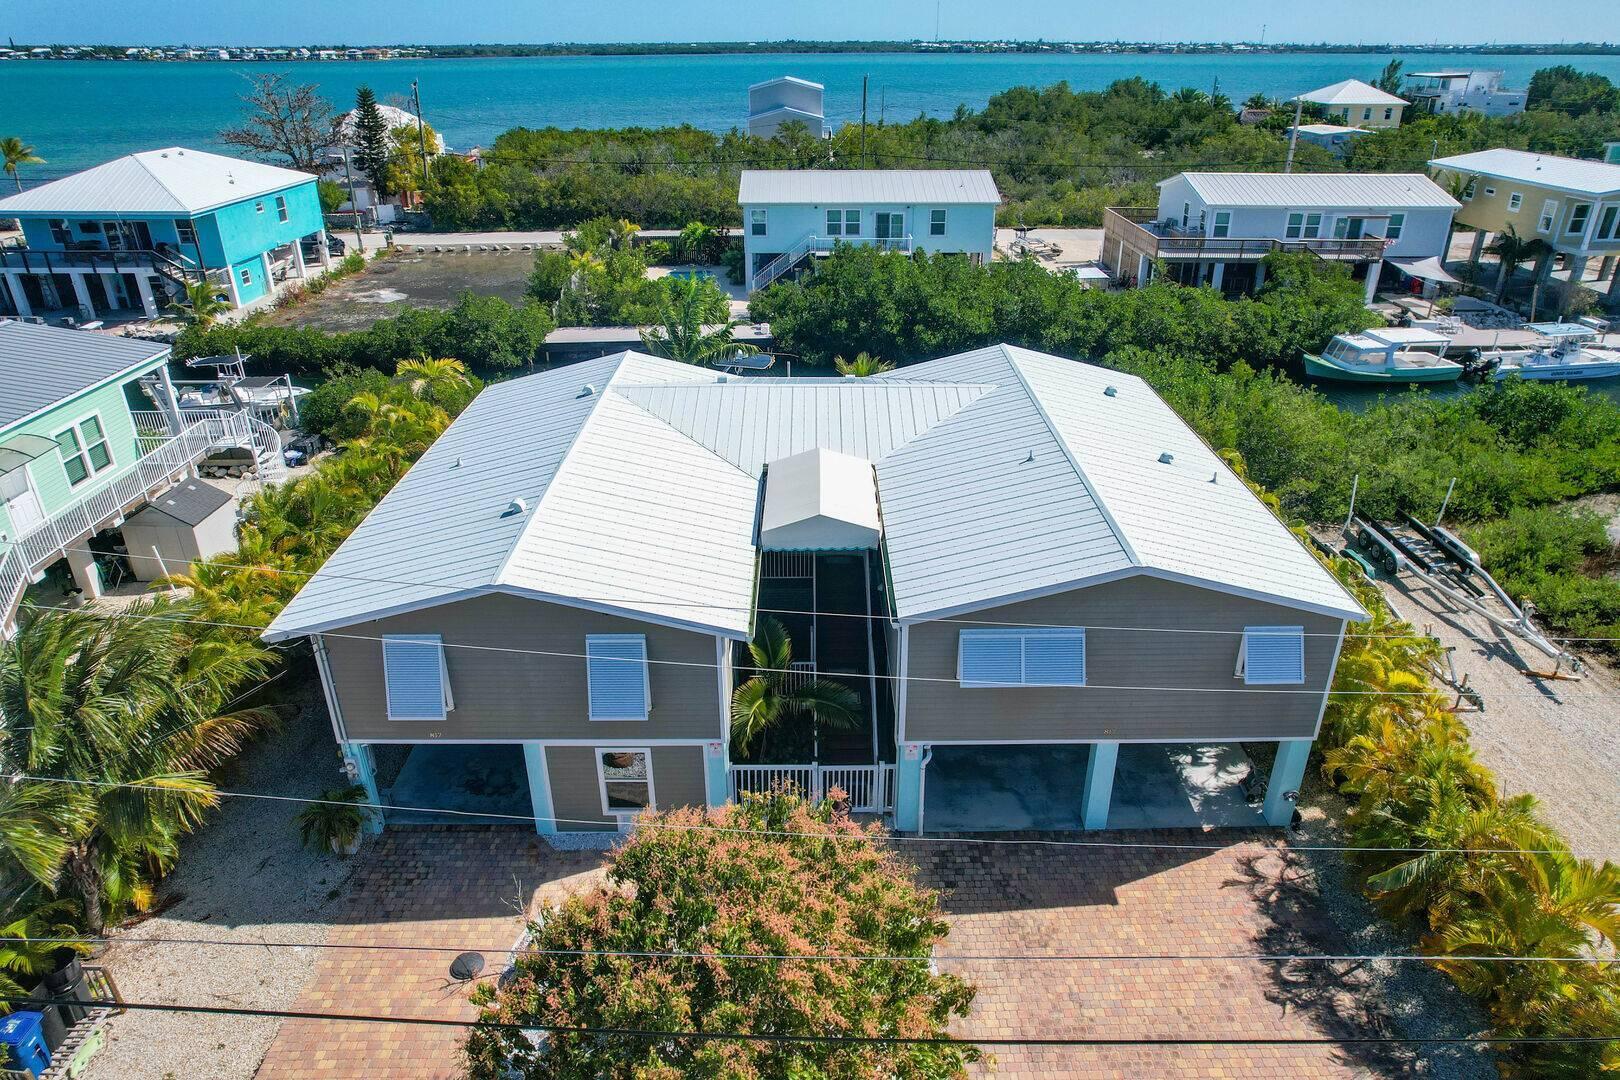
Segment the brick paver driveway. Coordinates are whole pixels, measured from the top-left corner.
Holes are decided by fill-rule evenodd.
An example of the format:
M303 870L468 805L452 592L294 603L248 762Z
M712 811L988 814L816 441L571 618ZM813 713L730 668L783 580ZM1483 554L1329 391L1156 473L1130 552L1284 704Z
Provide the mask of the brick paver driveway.
M939 955L1095 954L1268 954L1345 951L1316 905L1309 875L1294 860L1266 843L1236 843L1215 852L1010 845L905 843L904 851L922 868L924 881L942 889L952 930ZM1336 1038L1387 1033L1370 1012L1364 977L1347 965L1277 964L1252 960L942 961L939 969L961 975L979 987L972 1015L953 1029L963 1036L1031 1038ZM986 1075L1008 1078L1286 1077L1292 1080L1404 1074L1408 1064L1352 1045L1137 1047L987 1047ZM1108 833L1105 839L1220 844L1222 834L1158 831L1144 834ZM1047 839L1083 839L1086 834L1050 834Z
M1383 1030L1369 1014L1361 974L1322 964L1283 966L1255 961L950 962L953 955L1272 953L1343 950L1316 909L1308 875L1265 843L1234 844L1211 853L1019 845L907 844L900 849L921 867L924 881L943 889L952 929L939 966L966 976L979 987L974 1012L956 1028L964 1037L1342 1037ZM510 946L521 930L519 910L593 883L598 853L555 853L522 828L396 828L368 847L350 882L346 913L327 938L328 943ZM979 1071L1006 1078L1286 1077L1290 1080L1403 1074L1404 1062L1367 1056L1356 1046L987 1048L994 1059ZM282 1025L257 1075L263 1080L414 1080L460 1076L461 1029L289 1020ZM464 988L448 984L449 953L325 950L295 1010L472 1018ZM1153 832L1141 840L1219 843L1219 834ZM497 972L505 957L490 954L489 971Z
M522 912L590 884L597 876L599 853L556 853L523 827L428 827L391 830L369 845L349 883L344 916L328 935L327 944L441 945L510 948L523 929ZM259 1080L449 1080L463 1075L458 1053L466 1031L456 1028L290 1019L282 1024L258 1071ZM465 987L452 983L447 972L454 953L327 949L319 953L314 974L292 1010L464 1019L476 1016ZM489 951L486 971L498 975L505 955Z

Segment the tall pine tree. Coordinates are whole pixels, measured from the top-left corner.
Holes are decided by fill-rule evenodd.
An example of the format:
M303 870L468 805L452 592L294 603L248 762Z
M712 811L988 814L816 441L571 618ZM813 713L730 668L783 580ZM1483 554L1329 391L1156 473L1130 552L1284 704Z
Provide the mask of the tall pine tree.
M353 137L355 150L354 161L357 168L370 182L380 200L390 194L388 168L391 147L388 124L370 87L362 85L357 89Z

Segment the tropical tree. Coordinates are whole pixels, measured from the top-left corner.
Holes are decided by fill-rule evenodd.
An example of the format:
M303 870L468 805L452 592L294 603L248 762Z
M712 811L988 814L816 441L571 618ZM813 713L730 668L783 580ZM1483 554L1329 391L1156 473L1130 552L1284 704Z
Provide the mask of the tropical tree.
M370 87L362 84L357 90L355 107L349 137L354 147L354 163L356 168L367 177L380 198L385 198L392 191L389 172L389 160L392 147L388 124Z
M842 355L834 358L835 369L842 375L863 378L893 370L894 364L863 351L857 354L853 360L846 360Z
M176 313L189 325L204 331L215 324L220 315L231 309L230 303L223 298L220 284L205 278L204 280L186 283L183 299L178 298L170 306L170 310Z
M597 1078L774 1077L816 1080L850 1077L960 1077L979 1054L971 1044L952 1040L947 1024L968 1012L975 990L955 974L936 973L927 960L949 931L935 892L918 884L916 868L883 846L880 827L858 824L826 802L813 806L790 794L777 792L712 809L684 809L654 814L608 854L605 880L572 896L530 926L530 944L499 983L485 982L473 995L482 1012L465 1048L472 1080L593 1080ZM887 1036L893 1041L667 1038L592 1033L590 1029L689 1031L769 1036ZM827 954L883 957L877 961L825 962ZM812 961L750 959L741 954L818 957ZM532 1023L553 1028L540 1040L519 1030ZM700 958L671 960L669 951Z
M1500 267L1495 293L1498 303L1502 299L1513 274L1520 265L1538 260L1551 254L1552 248L1547 242L1539 238L1525 239L1518 234L1514 226L1510 224L1485 249L1499 259Z
M151 877L167 871L177 858L179 837L197 826L219 799L208 772L234 756L247 738L273 720L263 708L232 709L230 696L270 668L270 654L255 643L235 637L193 635L188 622L198 614L193 605L153 598L119 613L33 609L24 612L14 638L0 647L0 712L12 722L0 729L0 765L32 779L18 781L27 790L57 791L70 817L57 885L77 899L88 933L100 934L109 916L146 901ZM59 839L40 837L30 841L37 853L53 847ZM6 828L8 833L21 832L40 818Z
M45 160L36 155L34 147L24 143L19 137L0 138L0 157L3 161L4 172L12 178L19 193L23 189L18 167L25 165L44 164Z
M651 354L694 364L701 364L733 356L758 354L758 346L734 340L735 329L742 323L729 317L729 301L723 292L711 282L699 279L665 278L664 283L666 305L661 325L642 332L641 337L645 347Z
M78 937L80 931L71 923L75 905L66 900L51 900L18 914L16 903L1 917L8 920L0 925L0 997L21 996L58 965L58 958L62 951L89 953L89 946L48 940ZM0 999L0 1013L10 1012L10 1006Z
M1401 92L1403 61L1395 57L1387 63L1374 83L1377 88L1391 95L1397 95Z
M720 231L702 222L691 222L681 229L677 242L677 250L681 259L703 263L711 262L711 250Z
M404 387L412 397L436 403L448 396L459 393L471 386L471 377L466 367L460 360L452 358L423 358L399 361L394 380L396 384Z
M317 84L294 84L283 73L266 72L247 76L252 89L242 98L248 113L240 126L221 131L221 142L244 149L260 157L280 160L293 169L313 173L320 171L325 153L333 140L333 119L331 104L321 96Z
M795 716L838 728L854 728L861 722L861 703L857 694L842 682L821 678L806 678L792 670L793 655L791 638L780 621L768 617L762 620L755 638L748 645L751 676L734 690L731 703L732 737L735 752L740 755L765 734Z

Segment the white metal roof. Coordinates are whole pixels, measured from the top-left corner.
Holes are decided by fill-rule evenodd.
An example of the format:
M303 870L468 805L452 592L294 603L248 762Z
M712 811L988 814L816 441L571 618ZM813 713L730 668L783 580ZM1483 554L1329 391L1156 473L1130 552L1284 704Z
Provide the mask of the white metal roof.
M1414 327L1377 327L1366 331L1365 336L1388 345L1423 346L1441 346L1450 344L1450 338L1435 331Z
M758 82L749 86L749 92L774 85L786 83L793 84L823 92L825 88L823 84L795 76L778 76Z
M1597 196L1620 192L1620 165L1503 148L1499 148L1434 159L1430 162L1432 166L1460 172L1522 182L1577 193Z
M1303 124L1298 127L1298 132L1316 135L1363 135L1371 133L1369 129L1351 127L1331 124L1320 123L1316 124Z
M1426 175L1417 173L1234 173L1190 172L1180 174L1205 203L1214 206L1281 208L1357 208L1372 209L1457 208L1461 205ZM1175 181L1174 177L1159 186Z
M1395 96L1361 80L1347 79L1298 95L1297 100L1324 105L1374 105L1381 106L1409 104L1405 99Z
M130 154L0 200L0 213L42 212L49 213L181 214L198 213L316 179L311 174L177 146Z
M810 452L817 468L847 488L849 471L818 466L849 459L868 477L874 467L894 603L901 619L923 619L1133 573L1151 573L1348 618L1362 614L1352 598L1144 382L1103 368L998 345L863 380L740 378L634 353L624 353L498 384L480 395L311 579L266 632L272 640L318 632L485 592L508 592L742 638L751 627L761 473ZM807 516L784 504L784 521L820 518L876 529L876 521L833 497L818 497L816 513Z
M946 204L998 204L1001 197L989 170L919 170L746 170L741 173L739 202L744 205L799 203L817 205L835 203Z
M760 518L762 550L791 551L838 551L863 550L877 547L881 531L876 484L872 464L860 458L818 447L769 463Z

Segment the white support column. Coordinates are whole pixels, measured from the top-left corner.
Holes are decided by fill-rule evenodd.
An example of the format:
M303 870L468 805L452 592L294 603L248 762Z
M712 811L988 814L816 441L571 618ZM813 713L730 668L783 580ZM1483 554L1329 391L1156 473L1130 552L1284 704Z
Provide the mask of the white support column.
M1371 305L1375 299L1382 266L1382 259L1369 263L1367 270L1365 297L1365 303Z
M242 307L242 300L238 280L237 272L234 268L227 266L224 271L226 278L226 285L229 298L233 307L238 308Z
M385 826L385 814L381 807L382 799L376 782L374 758L369 744L347 741L340 744L346 771L352 782L364 788L366 792L366 800L372 809L367 816L365 831L374 835L382 833Z
M272 272L272 263L268 252L262 252L259 260L262 273L265 291L264 296L266 300L274 300L276 288Z
M1312 743L1310 739L1279 741L1268 780L1263 811L1265 822L1275 826L1288 826L1292 820Z
M1225 262L1217 262L1213 264L1213 268L1210 280L1210 285L1217 290L1222 289L1224 280Z
M1255 272L1254 291L1257 293L1263 285L1265 280L1265 264L1263 260L1255 263Z
M76 586L81 591L83 600L93 600L103 595L103 588L99 572L89 551L84 546L75 546L68 549L65 555ZM82 543L87 544L89 539L87 535Z
M716 739L704 745L704 762L706 797L707 807L714 808L722 806L730 799L730 776L725 743Z
M1119 746L1118 742L1100 742L1091 745L1085 772L1082 803L1082 826L1088 830L1106 829L1108 818Z
M33 312L23 284L23 273L8 273L6 276L12 300L20 316L32 316Z
M84 272L71 272L70 276L72 281L76 299L80 309L80 318L86 322L95 318L95 312L92 300L88 288Z
M531 799L532 812L536 833L550 836L558 831L550 785L545 745L537 742L526 742L522 744Z
M308 276L305 261L302 250L302 239L297 239L291 244L293 262L299 279L304 281Z
M323 270L329 268L331 260L328 234L324 227L318 232L318 243L317 258Z
M1472 265L1478 265L1484 249L1488 234L1484 229L1475 229L1468 262Z
M922 825L926 757L929 749L922 744L907 743L899 746L895 783L893 818L893 826L896 832L918 832Z
M1581 287L1589 257L1582 255L1580 256L1571 256L1568 261L1569 267L1569 285L1563 293L1559 307L1560 312L1566 311L1574 295L1576 287Z
M152 287L150 278L144 273L135 274L141 307L147 318L157 318L159 313Z

